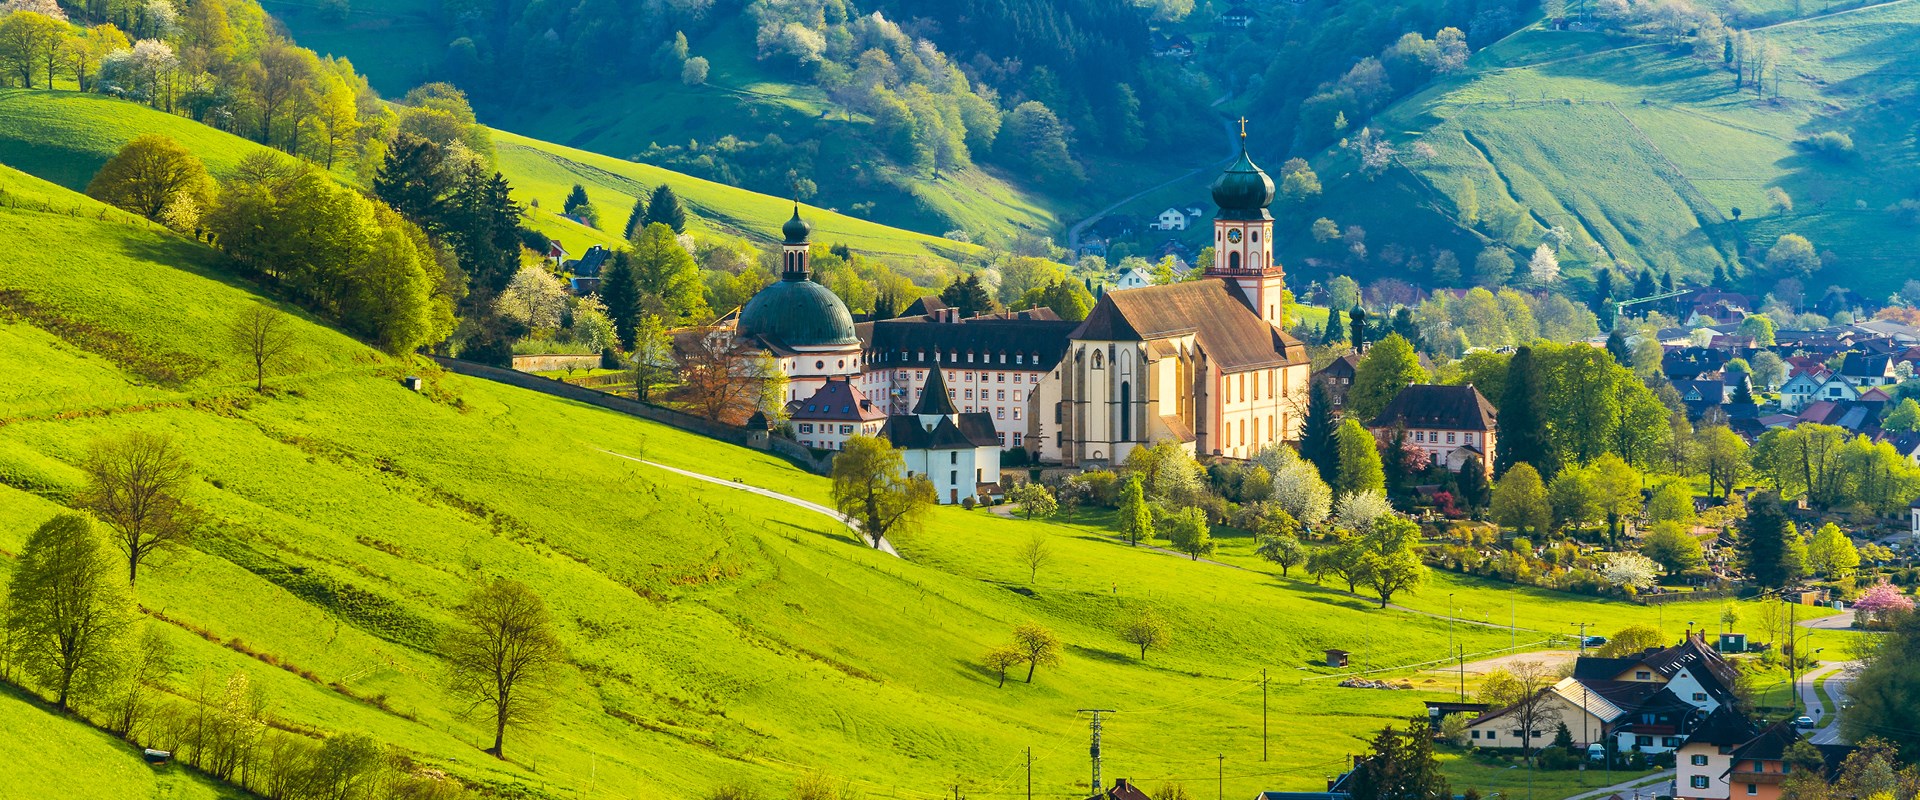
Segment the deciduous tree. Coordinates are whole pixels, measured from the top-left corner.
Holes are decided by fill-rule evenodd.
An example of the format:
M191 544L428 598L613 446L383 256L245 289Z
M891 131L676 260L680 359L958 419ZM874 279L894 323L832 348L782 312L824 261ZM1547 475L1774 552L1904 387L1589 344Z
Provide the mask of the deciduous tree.
M1348 418L1369 425L1402 390L1411 385L1428 382L1429 376L1421 366L1410 342L1397 333L1391 334L1372 346L1360 360L1346 399L1345 408Z
M1148 649L1164 647L1170 640L1168 624L1159 614L1149 607L1143 607L1137 611L1129 614L1119 624L1119 633L1122 640L1137 647L1140 653L1140 660L1145 661Z
M1340 467L1337 481L1331 485L1337 496L1365 491L1384 491L1384 472L1376 442L1372 434L1356 420L1350 417L1342 422L1338 432L1336 448Z
M252 303L244 307L236 316L228 330L228 339L248 362L256 380L256 392L264 392L264 376L284 361L295 346L292 331L284 315L258 303Z
M1116 525L1120 533L1127 538L1130 545L1136 546L1142 538L1152 538L1154 530L1154 511L1145 496L1143 479L1137 474L1129 477L1122 489L1119 509L1116 518Z
M889 533L897 533L914 525L937 501L933 485L925 475L908 475L902 452L883 439L856 434L849 438L833 461L831 472L831 492L835 508L847 518L858 522L862 532L877 549Z
M1057 636L1048 628L1036 622L1027 622L1014 629L1014 648L1030 668L1025 681L1030 684L1038 666L1053 666L1060 663L1061 643Z
M1500 478L1493 491L1491 514L1500 525L1518 531L1523 531L1536 538L1545 533L1553 516L1547 493L1538 473L1530 464L1521 463L1516 465Z
M213 200L214 186L199 158L174 140L162 134L144 134L127 143L95 173L86 190L89 196L154 221L160 221L167 210L183 203L191 204L197 210L207 208Z
M1189 506L1162 517L1162 523L1168 528L1167 537L1174 548L1189 555L1192 560L1197 560L1200 555L1211 555L1215 548L1206 516L1201 509Z
M1021 546L1019 553L1020 561L1030 569L1029 584L1037 582L1037 571L1052 561L1053 553L1045 531L1034 531Z
M493 727L493 743L485 751L504 760L504 734L509 724L524 724L540 719L546 708L546 698L566 660L565 651L556 634L545 604L528 586L510 579L495 578L473 592L454 612L459 623L445 635L441 648L448 665L448 692L468 704L467 713L483 714Z
M124 633L129 621L130 603L124 588L113 578L114 564L85 516L64 513L47 521L29 536L14 567L8 594L6 629L13 652L9 654L35 682L52 694L57 708L67 710L75 699L90 699L106 686L121 666Z
M192 535L196 526L183 496L192 469L174 440L166 434L137 430L94 440L80 465L88 480L80 498L83 505L112 529L111 542L125 555L129 587L135 584L139 567L155 552L183 545Z

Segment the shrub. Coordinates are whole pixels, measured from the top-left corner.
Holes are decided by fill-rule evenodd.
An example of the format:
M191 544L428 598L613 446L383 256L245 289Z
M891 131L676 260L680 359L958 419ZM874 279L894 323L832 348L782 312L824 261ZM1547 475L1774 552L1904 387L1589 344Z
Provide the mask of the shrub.
M1814 154L1833 160L1841 160L1852 156L1855 151L1854 144L1849 135L1835 131L1827 131L1801 138L1795 144Z

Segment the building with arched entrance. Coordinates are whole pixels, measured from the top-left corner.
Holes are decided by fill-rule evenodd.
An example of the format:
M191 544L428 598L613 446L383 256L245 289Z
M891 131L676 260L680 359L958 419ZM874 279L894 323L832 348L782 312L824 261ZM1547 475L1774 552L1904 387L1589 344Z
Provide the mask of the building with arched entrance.
M1214 257L1199 280L1107 292L1069 339L1067 349L1037 397L1028 436L1044 459L1075 466L1120 462L1135 447L1171 438L1198 454L1247 458L1268 444L1297 439L1304 418L1310 367L1305 345L1281 329L1286 301L1283 270L1272 261L1272 180L1249 159L1243 136L1241 156L1211 187L1216 205Z

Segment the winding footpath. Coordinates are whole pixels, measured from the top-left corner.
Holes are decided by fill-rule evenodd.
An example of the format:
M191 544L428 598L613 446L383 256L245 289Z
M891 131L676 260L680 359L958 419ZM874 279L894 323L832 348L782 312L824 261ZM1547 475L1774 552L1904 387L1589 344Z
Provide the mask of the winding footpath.
M809 511L824 515L845 526L864 542L868 540L850 520L834 509L821 504L741 482L724 479L662 464L604 449L599 451L618 458L647 465L690 478L758 495L793 505ZM899 554L890 543L883 538L880 542L879 551L898 558Z

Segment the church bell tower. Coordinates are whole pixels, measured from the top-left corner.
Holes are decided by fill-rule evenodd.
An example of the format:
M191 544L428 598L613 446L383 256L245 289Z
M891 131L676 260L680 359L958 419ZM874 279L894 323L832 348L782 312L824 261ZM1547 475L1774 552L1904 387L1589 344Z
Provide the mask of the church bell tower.
M1240 121L1240 153L1237 161L1217 178L1210 189L1218 211L1214 224L1214 262L1206 267L1205 275L1225 281L1251 309L1272 325L1281 326L1284 313L1284 272L1273 260L1272 218L1269 208L1274 197L1274 184L1270 177L1250 160L1246 144L1246 119Z

